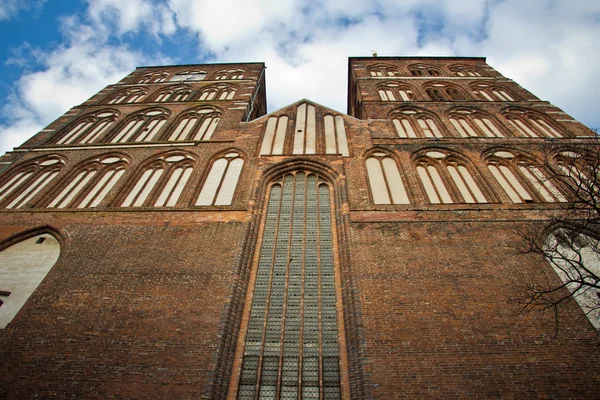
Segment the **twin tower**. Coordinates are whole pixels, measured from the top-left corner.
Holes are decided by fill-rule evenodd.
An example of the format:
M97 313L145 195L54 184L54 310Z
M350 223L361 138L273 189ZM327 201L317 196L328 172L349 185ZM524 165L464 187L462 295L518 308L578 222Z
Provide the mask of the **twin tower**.
M554 339L553 318L543 313L515 320L519 307L511 302L511 281L523 269L546 261L514 253L519 227L548 218L570 203L564 189L550 181L541 163L546 157L568 166L577 146L598 144L595 134L558 108L538 98L485 63L485 58L431 57L350 57L348 64L347 115L305 99L267 114L265 64L258 63L141 67L68 112L0 160L0 398L344 399L487 398L543 399L591 398L598 394L600 357L581 346L581 332L591 336L598 332L584 317L569 322L578 329ZM548 264L550 279L559 278Z

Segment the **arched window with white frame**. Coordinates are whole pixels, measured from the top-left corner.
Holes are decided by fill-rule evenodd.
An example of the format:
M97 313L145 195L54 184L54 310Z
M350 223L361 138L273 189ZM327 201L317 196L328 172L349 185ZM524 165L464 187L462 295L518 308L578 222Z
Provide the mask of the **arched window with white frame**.
M195 159L186 153L176 152L163 155L151 162L146 164L134 180L134 185L120 205L122 207L171 207L176 206L180 196L184 189L193 171L195 164Z
M34 198L51 182L59 175L65 164L64 159L56 154L31 161L16 167L5 174L5 178L0 181L0 207L8 209L17 209L27 207Z
M62 187L46 206L48 208L93 208L99 206L109 192L116 184L123 175L128 165L128 160L120 154L112 155L105 155L86 162L85 164L77 167L74 172L68 176L60 187Z
M552 202L566 202L567 200L561 192L551 181L541 165L532 159L507 150L500 150L490 153L485 157L487 162L488 168L506 194L513 203Z
M487 75L479 68L474 66L468 65L456 64L458 65L453 65L448 68L453 74L454 76L463 77L481 77Z
M517 96L510 90L502 86L496 84L492 84L485 82L477 82L477 83L470 85L470 87L477 100L480 100L493 102L497 101L506 102L510 102L517 101Z
M498 124L493 117L481 111L468 108L461 108L453 110L449 114L449 121L456 130L460 137L507 137L500 129Z
M170 86L158 92L154 97L154 102L179 102L189 100L192 90L191 86L183 85L177 85L173 86Z
M109 104L130 104L140 102L145 95L147 94L147 90L143 87L134 87L117 91L117 92L110 95L105 102Z
M214 75L213 80L240 80L244 78L245 71L244 71L240 69L225 69L227 70L223 70L219 71Z
M167 141L181 141L185 140L200 141L210 140L214 133L220 120L221 114L218 109L211 107L203 107L191 110L184 113L179 118L174 125L175 127L168 135Z
M429 200L432 204L469 203L487 203L488 201L467 163L459 158L442 151L434 150L426 152L419 156L416 162L418 175Z
M386 153L377 151L370 154L366 160L365 165L372 197L374 204L410 204L410 200L395 159Z
M440 129L441 125L437 119L433 114L417 108L403 108L392 113L390 117L398 135L401 138L440 138L444 136L443 131Z
M242 170L244 164L244 160L239 152L232 151L225 154L213 162L195 204L197 206L208 206L213 205L217 206L228 205L232 203L235 192Z
M75 122L69 125L64 133L60 134L56 144L62 144L89 143L97 142L114 123L119 115L117 111L113 110L102 110L100 111L88 114L80 118Z
M442 76L446 75L442 70L436 67L430 65L422 64L413 64L408 67L409 71L413 76L418 77L431 77Z
M410 101L414 100L414 89L406 85L395 82L387 82L377 86L377 90L380 98L383 101Z
M198 99L199 101L222 100L232 100L234 97L237 90L237 87L233 85L223 84L219 84L217 85L213 85L200 89L200 93Z
M122 124L120 128L112 137L110 141L112 143L139 142L147 142L155 140L160 136L159 133L165 124L170 115L169 111L161 109L151 109L149 110L143 110L131 116Z
M444 82L435 82L429 84L425 86L425 90L428 95L432 101L464 101L469 100L469 97L463 89L456 85Z
M208 74L204 71L183 71L175 74L171 77L170 82L187 82L200 81L205 79Z
M169 74L170 73L158 71L160 72L152 72L144 74L136 80L136 83L146 83L144 84L153 83L159 83L166 82L169 76Z
M369 73L371 77L394 77L401 76L397 68L390 65L384 64L378 64L368 68Z
M503 111L503 115L519 134L521 136L529 138L561 138L566 136L563 129L559 127L552 121L545 116L535 111L517 108L510 108Z

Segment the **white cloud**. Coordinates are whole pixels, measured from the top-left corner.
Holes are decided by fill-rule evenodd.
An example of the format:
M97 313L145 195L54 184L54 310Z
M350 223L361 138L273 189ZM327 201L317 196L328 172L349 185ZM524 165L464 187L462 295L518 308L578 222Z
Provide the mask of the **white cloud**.
M47 0L33 0L29 1L17 0L0 0L0 20L7 20L18 15L22 11L34 11L40 9Z

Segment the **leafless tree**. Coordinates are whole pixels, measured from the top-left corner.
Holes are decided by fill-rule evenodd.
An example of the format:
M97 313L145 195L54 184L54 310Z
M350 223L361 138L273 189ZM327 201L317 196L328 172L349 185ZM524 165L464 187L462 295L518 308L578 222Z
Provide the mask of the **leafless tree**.
M522 307L522 313L537 309L549 310L553 312L557 332L568 303L574 300L578 303L585 315L596 328L600 330L600 143L575 147L567 151L547 153L543 167L547 173L550 183L564 193L567 202L557 210L551 218L519 232L523 238L519 252L526 254L534 254L550 263L554 271L547 269L547 262L540 262L534 268L519 276L516 283L517 297Z

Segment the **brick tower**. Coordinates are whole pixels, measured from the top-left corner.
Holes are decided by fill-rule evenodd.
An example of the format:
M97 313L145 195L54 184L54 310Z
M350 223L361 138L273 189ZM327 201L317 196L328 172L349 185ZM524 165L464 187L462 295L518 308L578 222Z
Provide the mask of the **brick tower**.
M556 107L541 100L487 65L484 58L354 57L348 60L348 115L304 99L266 115L265 66L261 63L142 67L65 114L1 160L0 193L0 397L4 398L196 398L233 399L594 398L599 382L599 355L589 353L580 340L597 332L585 318L568 320L573 328L554 338L554 319L542 314L515 320L518 309L509 302L511 278L523 267L544 261L514 253L518 226L546 218L569 202L560 188L548 181L539 162L546 153L568 157L575 144L596 144L595 134Z

